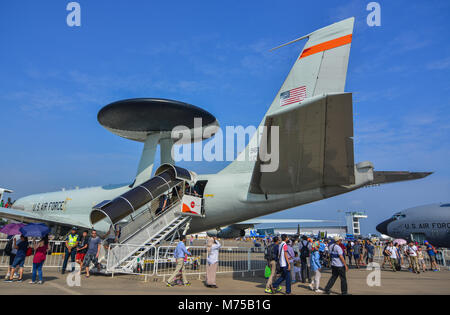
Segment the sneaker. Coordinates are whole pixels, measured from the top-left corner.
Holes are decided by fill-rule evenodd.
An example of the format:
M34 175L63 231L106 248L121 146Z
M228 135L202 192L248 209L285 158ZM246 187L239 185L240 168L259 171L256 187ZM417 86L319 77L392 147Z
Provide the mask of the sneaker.
M24 281L22 280L24 279L18 279L17 282L19 282L19 283Z
M191 284L192 283L188 282L183 285L185 286L191 286Z
M5 276L5 280L10 278L10 273L9 273Z
M322 293L325 291L320 290L322 289L318 289L314 291L317 293Z
M309 286L310 289L314 291L314 288L312 282Z
M40 284L43 284L43 281L39 281L36 283Z
M30 281L27 283L32 284L36 284L38 282L34 281Z
M5 279L4 282L9 283L15 282L13 280L9 279Z
M276 292L281 292L282 291L282 287L280 285L276 290Z
M270 288L266 288L265 291L265 293L272 294L273 294L273 292Z
M172 287L174 285L170 284L172 283L166 282L166 286L168 287Z
M15 273L13 277L13 279L15 279L19 278L19 274Z

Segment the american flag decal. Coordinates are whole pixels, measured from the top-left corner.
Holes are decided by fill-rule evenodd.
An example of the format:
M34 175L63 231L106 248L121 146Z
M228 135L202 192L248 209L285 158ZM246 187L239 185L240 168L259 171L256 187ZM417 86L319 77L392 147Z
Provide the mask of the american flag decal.
M291 90L283 92L280 95L280 106L283 106L295 103L300 102L306 98L306 86L300 86L302 87L295 88Z

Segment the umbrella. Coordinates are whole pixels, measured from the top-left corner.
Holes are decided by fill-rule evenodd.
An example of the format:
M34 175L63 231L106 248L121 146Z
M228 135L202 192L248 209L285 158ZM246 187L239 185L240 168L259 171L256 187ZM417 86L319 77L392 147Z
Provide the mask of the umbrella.
M403 239L396 239L392 242L395 244L396 243L400 245L403 245L407 243L407 241Z
M41 223L35 224L37 223L31 223L27 225L21 228L20 227L20 231L24 236L29 237L42 237L46 235L50 232L50 230L45 224Z
M0 231L2 233L8 235L16 235L21 234L20 229L21 228L25 226L25 224L21 223L13 223L5 225L2 229L1 227Z

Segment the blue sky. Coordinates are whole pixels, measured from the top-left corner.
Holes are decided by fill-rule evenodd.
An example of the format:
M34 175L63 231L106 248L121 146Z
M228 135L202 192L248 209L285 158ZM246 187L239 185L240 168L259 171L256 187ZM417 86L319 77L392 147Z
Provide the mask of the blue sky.
M66 1L41 1L5 0L0 2L0 97L2 146L0 150L0 186L15 189L14 199L29 194L69 188L128 182L134 177L143 145L123 139L109 133L97 123L96 114L103 106L116 100L138 97L160 97L184 101L204 108L216 116L221 125L258 125L302 47L304 41L270 53L270 48L347 17L356 16L356 23L350 59L346 90L354 93L355 133L355 162L371 160L378 170L436 171L434 175L423 180L369 188L272 215L285 218L343 219L337 210L366 210L370 218L362 223L363 233L374 232L377 223L397 210L428 203L450 201L450 136L450 75L450 4L446 1L381 1L381 26L369 28L366 23L366 0L342 1L176 1L79 1L82 10L81 27L70 28L66 24ZM226 163L184 163L199 174L219 171Z

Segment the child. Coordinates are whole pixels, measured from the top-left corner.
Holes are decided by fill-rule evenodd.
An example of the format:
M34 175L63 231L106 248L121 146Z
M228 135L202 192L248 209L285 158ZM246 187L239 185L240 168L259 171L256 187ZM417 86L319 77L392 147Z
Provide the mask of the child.
M426 265L421 245L416 248L418 249L417 253L418 257L418 261L419 269L421 266L424 273L426 270Z
M298 280L296 281L302 281L301 274L301 266L300 257L298 257L298 252L295 252L295 255L293 260L294 264L294 272L292 282L295 282L297 278Z

